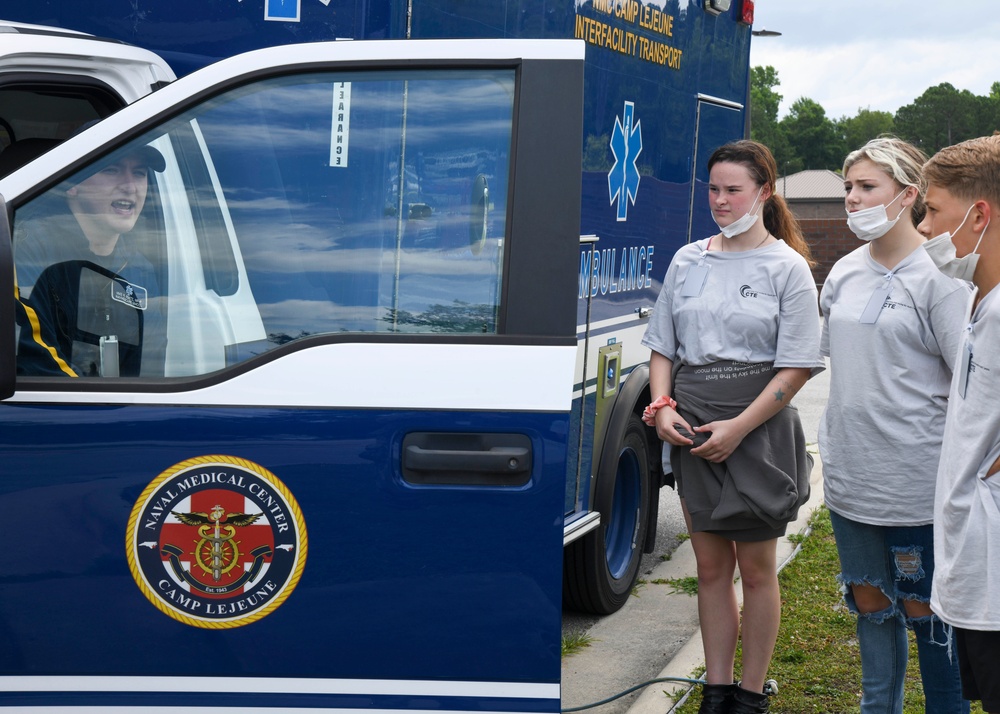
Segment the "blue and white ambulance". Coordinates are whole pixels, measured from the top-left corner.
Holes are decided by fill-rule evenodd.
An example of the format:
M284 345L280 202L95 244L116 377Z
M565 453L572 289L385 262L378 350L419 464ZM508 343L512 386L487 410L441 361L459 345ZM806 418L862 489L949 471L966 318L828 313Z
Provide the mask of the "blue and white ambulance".
M78 706L104 711L295 709L558 711L562 520L575 353L576 258L579 238L583 42L569 40L321 42L259 50L212 65L157 90L0 179L0 288L11 298L0 310L0 503L6 547L0 579L0 707L35 712ZM95 225L125 221L113 251L103 251Z
M0 308L0 458L6 466L0 494L12 555L0 592L0 704L189 703L217 662L254 692L279 692L276 705L303 706L549 711L557 708L559 606L608 614L628 601L644 551L652 551L662 473L659 442L638 416L651 399L641 337L674 250L714 230L707 208L705 159L717 145L746 135L752 0L573 0L470 3L463 0L179 0L156 8L116 0L24 2L0 0L0 17L85 31L152 50L183 78L153 76L148 98L86 108L101 121L7 176L0 170L2 280L22 301ZM81 185L123 157L142 155L148 195L112 257L44 249L45 226L79 232L69 217ZM79 111L48 131L62 141L85 122ZM13 142L0 131L0 163ZM131 198L112 210L136 214Z

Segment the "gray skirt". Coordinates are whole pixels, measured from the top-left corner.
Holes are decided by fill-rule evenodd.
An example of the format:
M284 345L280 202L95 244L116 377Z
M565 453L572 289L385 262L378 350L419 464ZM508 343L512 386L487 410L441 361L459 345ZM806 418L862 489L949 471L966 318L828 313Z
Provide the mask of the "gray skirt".
M797 409L790 404L747 435L726 461L717 464L692 455L688 446L672 446L671 461L680 497L684 499L693 531L715 533L735 541L748 542L769 540L784 535L788 523L797 517L798 509L809 497L813 458L806 450L805 439ZM673 381L677 410L692 427L736 417L764 391L777 371L771 363L748 363L722 361L704 366L675 365Z

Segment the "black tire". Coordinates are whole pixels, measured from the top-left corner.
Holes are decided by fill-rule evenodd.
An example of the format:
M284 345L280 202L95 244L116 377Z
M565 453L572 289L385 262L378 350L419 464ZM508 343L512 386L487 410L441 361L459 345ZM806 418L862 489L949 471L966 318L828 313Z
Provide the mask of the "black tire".
M571 610L602 615L610 614L618 610L625 604L637 579L648 527L651 481L645 425L637 415L631 414L618 448L607 445L596 478L593 508L602 514L599 528L569 545L564 552L564 606Z

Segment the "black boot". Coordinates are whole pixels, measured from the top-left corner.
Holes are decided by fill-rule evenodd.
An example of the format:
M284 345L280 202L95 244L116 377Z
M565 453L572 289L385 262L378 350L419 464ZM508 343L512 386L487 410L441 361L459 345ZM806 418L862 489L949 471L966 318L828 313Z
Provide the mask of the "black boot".
M733 704L729 710L730 714L767 714L770 712L769 703L769 697L773 689L765 684L765 692L756 692L745 689L738 685L734 685Z
M702 699L698 714L730 714L734 693L738 686L734 683L729 685L707 684L703 685L702 690Z

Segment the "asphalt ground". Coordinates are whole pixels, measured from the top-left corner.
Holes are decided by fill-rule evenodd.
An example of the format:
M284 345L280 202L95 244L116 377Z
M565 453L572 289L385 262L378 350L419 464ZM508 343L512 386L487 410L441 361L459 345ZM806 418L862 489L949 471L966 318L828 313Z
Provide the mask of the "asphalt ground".
M676 493L665 487L661 492L656 552L644 556L640 571L640 585L621 611L602 618L563 611L563 635L584 633L590 638L588 647L562 660L562 706L564 710L601 702L641 683L663 677L688 678L704 663L699 629L696 598L675 590L667 582L696 575L694 555L688 540L680 540L678 536L686 533ZM816 446L818 427L829 389L829 371L824 371L810 380L793 401L799 410L808 443L816 461L812 476L812 495L800 512L798 520L789 526L788 534L803 533L814 508L822 503L822 468ZM664 714L672 709L672 702L665 693L685 692L691 686L679 682L654 684L587 710L596 714ZM779 569L795 555L795 547L784 537L778 544Z

